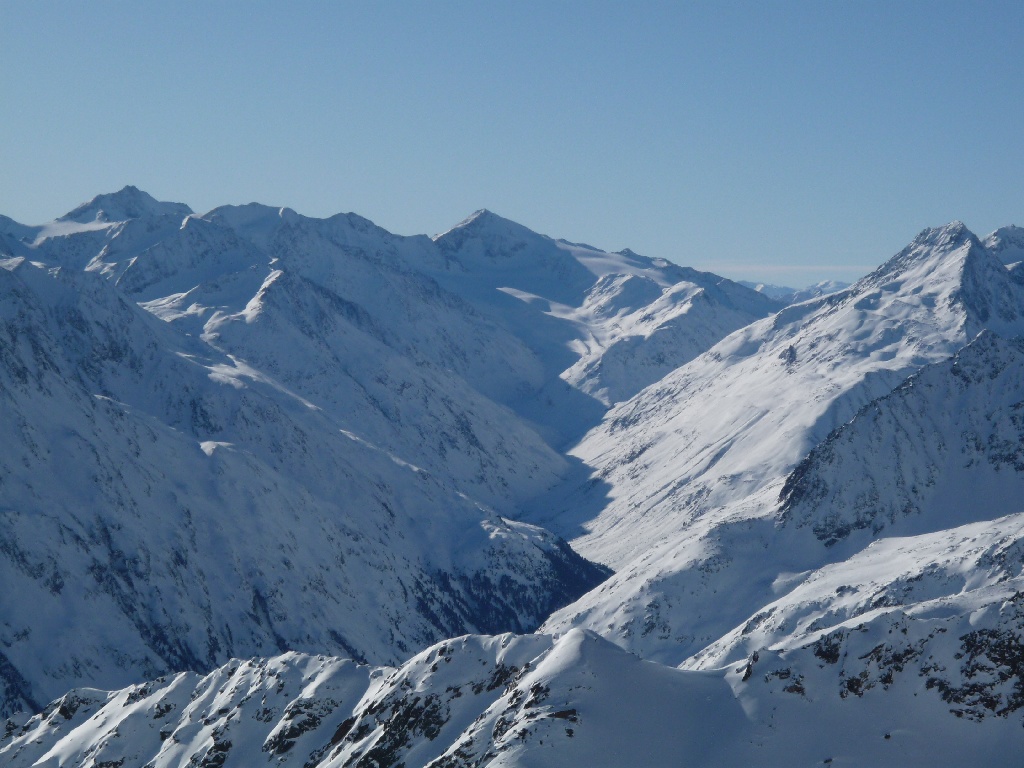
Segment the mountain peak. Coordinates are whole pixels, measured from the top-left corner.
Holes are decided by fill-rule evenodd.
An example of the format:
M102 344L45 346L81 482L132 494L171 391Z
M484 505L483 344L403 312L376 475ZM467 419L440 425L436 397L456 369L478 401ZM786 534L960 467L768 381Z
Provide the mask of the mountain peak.
M984 251L984 247L975 235L960 221L954 221L943 226L925 229L918 234L910 244L856 284L862 287L868 287L887 283L898 277L920 272L922 268L928 274L951 267L953 261L961 261L974 251ZM923 273L918 276L924 280Z
M1024 227L1010 225L996 230L984 238L982 242L985 248L1007 266L1024 261Z
M477 210L447 231L437 235L433 238L435 241L445 237L452 233L466 231L479 231L505 225L516 224L500 216L485 208Z
M482 208L475 211L462 222L461 225L465 225L481 219L485 220L489 218L501 218L486 208Z
M877 302L884 296L900 296L902 302L918 303L924 295L935 309L960 306L970 337L986 327L1006 336L1019 335L1024 317L1024 295L1002 261L1003 254L998 254L981 242L962 222L955 221L944 226L924 230L904 249L853 286L851 290L857 301Z
M964 223L957 219L943 226L928 228L919 233L908 248L918 247L935 249L954 250L967 243L980 244L978 238L968 229Z
M150 195L134 186L128 185L117 192L99 195L62 216L59 220L86 223L94 221L109 222L122 221L150 216L174 215L183 218L191 214L192 210L187 205L180 203L158 201Z
M480 241L487 244L483 248L489 251L497 247L499 243L503 243L514 251L522 250L528 244L541 245L542 240L546 247L553 247L553 241L548 237L541 235L518 223L498 215L487 209L480 209L449 230L431 238L445 250L461 250L469 241Z

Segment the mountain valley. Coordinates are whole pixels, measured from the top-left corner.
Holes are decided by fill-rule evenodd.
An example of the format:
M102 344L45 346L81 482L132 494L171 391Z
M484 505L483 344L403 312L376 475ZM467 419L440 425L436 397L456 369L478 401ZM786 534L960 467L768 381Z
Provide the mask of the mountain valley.
M1024 703L1024 229L1007 226L981 239L958 222L927 230L857 283L812 285L805 293L734 281L658 259L551 238L484 210L436 237L395 235L352 213L317 219L262 204L218 207L204 215L126 186L39 227L0 217L0 495L0 707L0 764L25 767L421 766L991 765L1023 756Z

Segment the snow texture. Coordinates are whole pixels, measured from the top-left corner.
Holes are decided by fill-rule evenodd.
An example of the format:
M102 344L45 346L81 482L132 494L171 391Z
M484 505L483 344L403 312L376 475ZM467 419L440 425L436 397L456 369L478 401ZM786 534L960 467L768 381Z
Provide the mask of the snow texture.
M351 213L318 220L259 204L223 207L201 215L128 187L38 227L0 218L0 577L0 703L8 720L0 737L0 763L36 767L406 766L945 765L1019 763L1024 694L1024 235L1008 226L980 240L959 222L928 230L860 282L792 289L739 284L659 260L550 238L483 210L436 238L396 236Z

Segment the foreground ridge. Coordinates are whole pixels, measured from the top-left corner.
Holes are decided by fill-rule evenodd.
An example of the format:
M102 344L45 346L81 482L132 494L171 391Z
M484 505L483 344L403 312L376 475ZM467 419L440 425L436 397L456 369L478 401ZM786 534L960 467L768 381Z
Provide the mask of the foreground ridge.
M267 764L315 768L410 765L444 768L510 765L670 766L684 753L689 766L754 764L776 766L850 760L878 765L939 764L1006 759L1006 747L1019 738L1024 700L1011 686L994 682L1007 662L986 639L1005 630L976 627L961 638L945 637L957 624L940 622L922 635L912 620L892 618L899 639L873 647L861 629L831 634L789 653L757 653L740 665L705 672L685 671L641 661L593 633L575 629L564 636L464 636L431 647L397 668L370 668L345 660L296 654L230 663L208 675L182 674L113 692L73 690L22 724L9 720L0 745L0 758L13 768L43 764L144 766L221 766L229 768ZM956 669L938 669L927 661L936 644L959 642L966 649L964 663ZM1001 612L1001 620L1020 620L1020 599ZM832 671L837 664L847 673L838 687Z

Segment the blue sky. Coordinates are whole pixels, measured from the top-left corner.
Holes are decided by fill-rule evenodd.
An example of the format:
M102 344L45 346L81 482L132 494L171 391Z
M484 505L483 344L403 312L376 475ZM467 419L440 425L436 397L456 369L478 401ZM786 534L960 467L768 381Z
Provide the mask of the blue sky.
M251 3L35 2L8 0L0 8L0 212L24 223L41 223L96 195L130 184L203 212L219 204L258 201L317 216L352 210L399 234L436 233L483 206L546 234L616 250L624 247L733 277L802 285L824 278L854 279L891 255L923 228L959 218L980 234L1024 218L1024 3L870 2L386 2Z

